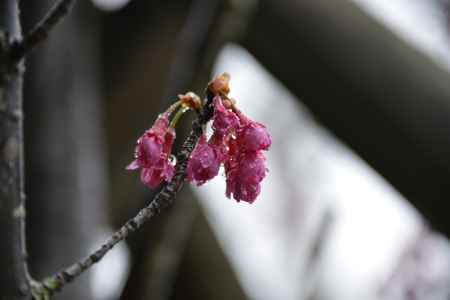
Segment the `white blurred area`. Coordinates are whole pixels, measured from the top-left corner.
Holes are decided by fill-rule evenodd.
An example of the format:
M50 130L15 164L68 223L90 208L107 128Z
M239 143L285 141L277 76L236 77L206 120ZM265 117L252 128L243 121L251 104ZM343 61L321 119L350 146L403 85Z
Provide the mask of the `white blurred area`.
M225 71L231 74L231 96L237 100L237 105L254 120L264 123L272 134L273 144L267 155L269 172L263 183L261 195L253 205L238 203L225 197L225 181L216 179L195 190L218 239L250 299L266 300L273 299L378 299L380 288L396 267L396 261L422 230L422 220L415 210L372 169L313 120L311 116L287 90L264 70L250 54L237 46L229 45L220 53L215 70L215 75ZM325 232L321 235L315 234L320 230Z
M101 300L110 300L119 299L120 296L128 278L130 269L130 253L126 241L118 244L114 247L114 250L105 255L101 262L91 269L92 274L91 285L92 292L96 299ZM93 251L97 249L99 245L103 244L114 232L109 228L99 228L101 232L95 242L92 246L91 251Z
M93 3L99 8L106 11L113 11L118 10L122 8L130 2L130 0L92 0Z

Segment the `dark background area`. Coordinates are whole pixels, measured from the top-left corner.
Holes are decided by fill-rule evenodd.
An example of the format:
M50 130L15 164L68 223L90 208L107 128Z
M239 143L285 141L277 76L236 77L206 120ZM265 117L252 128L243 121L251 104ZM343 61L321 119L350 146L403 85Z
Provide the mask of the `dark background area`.
M72 262L101 241L100 236L109 228L117 228L151 200L153 193L141 185L136 177L123 170L131 159L135 141L143 129L150 127L156 115L182 91L193 90L200 95L210 75L215 54L229 41L242 45L265 67L311 110L314 117L379 173L421 213L433 229L448 237L450 233L449 203L450 191L450 75L427 57L362 12L355 4L347 0L315 1L261 0L248 16L245 6L225 1L153 1L135 0L117 12L102 12L87 1L79 1L71 15L54 32L44 46L37 49L27 63L25 94L26 186L28 211L27 232L32 275L41 278ZM198 205L191 190L186 188L180 196L180 202L128 240L131 259L129 276L120 299L246 299L242 288ZM57 299L93 299L88 274L65 290ZM41 16L51 1L21 3L25 31ZM188 228L177 236L170 228ZM161 254L171 257L165 266Z

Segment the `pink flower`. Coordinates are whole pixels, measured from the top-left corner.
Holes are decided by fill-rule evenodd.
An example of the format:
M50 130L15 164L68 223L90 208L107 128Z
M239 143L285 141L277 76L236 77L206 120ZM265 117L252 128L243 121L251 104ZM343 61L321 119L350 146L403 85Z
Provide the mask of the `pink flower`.
M218 174L220 166L220 161L218 155L213 146L212 146L206 142L206 138L203 134L199 140L195 148L192 153L188 163L187 170L187 180L194 182L198 185L202 185L207 181L213 178Z
M249 119L233 105L233 110L229 110L224 104L221 97L217 96L213 99L214 108L213 125L213 134L209 140L209 144L215 151L218 156L218 160L224 164L227 185L226 194L228 198L232 197L238 201L254 202L261 190L260 184L266 174L265 158L261 150L268 150L271 144L271 138L265 126Z
M215 150L221 162L226 162L229 150L229 141L233 139L240 125L238 116L233 112L224 107L221 97L217 96L213 100L214 107L213 124L212 122L213 133L209 141L209 143Z
M271 138L265 126L257 122L249 120L239 129L238 140L242 148L246 151L251 151L268 150L271 144Z
M260 183L266 175L265 158L261 151L254 152L241 152L238 157L233 157L225 164L226 178L226 195L229 199L232 195L236 201L243 201L251 203L255 201L261 190Z
M175 137L175 132L172 128L168 128L168 114L166 113L158 117L154 125L139 138L135 150L135 159L125 168L128 170L135 170L141 167L141 181L146 185L152 188L157 187L163 180L170 181L174 172L174 167L170 161L170 155L173 141Z
M140 176L142 183L152 188L155 188L159 186L163 180L167 181L171 180L174 174L174 166L169 162L161 159L155 166L148 168L142 168Z
M212 126L214 130L214 132L217 136L222 138L231 133L237 130L239 126L239 119L235 113L225 108L223 104L220 96L216 96L213 100L214 109L213 122Z

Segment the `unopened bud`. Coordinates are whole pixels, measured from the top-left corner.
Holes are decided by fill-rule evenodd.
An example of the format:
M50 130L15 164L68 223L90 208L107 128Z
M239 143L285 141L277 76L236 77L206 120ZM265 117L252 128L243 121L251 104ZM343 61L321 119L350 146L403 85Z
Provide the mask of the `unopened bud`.
M199 96L192 92L189 92L183 95L182 94L178 95L178 97L183 105L190 108L195 110L199 110L201 106L201 101Z
M229 83L230 79L230 75L228 73L224 73L220 75L219 75L208 84L208 90L214 94L217 95L226 95L230 92Z

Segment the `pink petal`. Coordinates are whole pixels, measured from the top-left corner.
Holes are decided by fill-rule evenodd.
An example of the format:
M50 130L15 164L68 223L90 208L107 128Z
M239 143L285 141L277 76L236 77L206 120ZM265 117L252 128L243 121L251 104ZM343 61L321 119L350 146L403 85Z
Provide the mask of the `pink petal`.
M206 137L202 135L199 140L189 160L187 170L187 180L194 182L198 185L204 184L207 181L213 178L218 174L220 166L219 158L213 146L209 145L206 141Z
M140 167L138 162L137 160L133 160L126 168L126 170L135 170L139 168Z
M156 137L150 136L152 137L143 137L141 145L142 149L141 154L146 157L145 158L143 157L148 164L153 164L157 162L158 162L161 156L163 146L162 144L162 140Z
M222 137L232 132L237 130L239 126L239 120L237 116L234 112L228 110L223 106L221 98L217 96L213 99L214 109L215 107L213 118L213 123L212 127L217 134Z
M271 138L265 126L259 123L251 121L240 130L238 138L242 146L245 151L251 151L268 150L271 144Z

